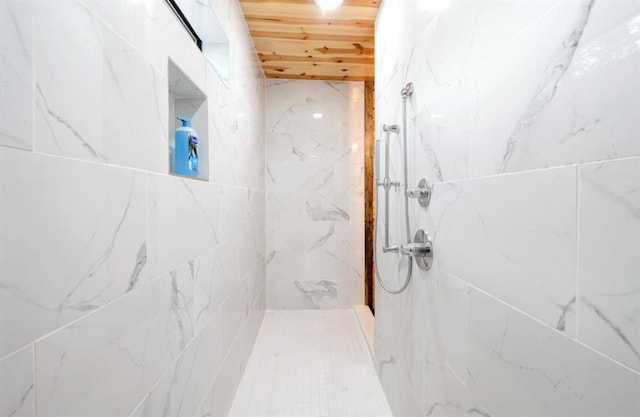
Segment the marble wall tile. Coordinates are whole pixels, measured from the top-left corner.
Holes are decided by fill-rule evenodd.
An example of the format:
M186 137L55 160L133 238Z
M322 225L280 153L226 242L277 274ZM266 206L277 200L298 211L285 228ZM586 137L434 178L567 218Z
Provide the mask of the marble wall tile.
M640 158L628 159L580 166L580 220L578 324L578 338L595 349L640 372L640 328L638 315L640 303L640 280L637 273L640 268L640 260L637 255L640 249Z
M33 142L32 122L33 92L33 64L32 5L29 0L6 0L0 6L0 145L32 150Z
M562 334L527 317L497 300L479 291L472 291L469 295L469 367L468 382L471 392L481 397L493 416L510 416L517 415L608 416L623 417L635 415L640 411L640 375L611 361L607 358Z
M149 253L150 273L152 277L156 277L181 264L202 254L218 244L220 231L220 189L217 185L201 181L169 176L149 175L149 216L148 220L149 236Z
M455 84L450 88L445 96L431 104L427 109L416 114L415 103L407 112L408 120L413 120L408 125L408 138L409 154L409 166L412 167L411 178L428 178L431 182L448 181L458 179L465 179L469 177L470 118L469 84L466 80ZM400 161L399 154L395 160Z
M340 255L349 255L349 253L343 254L336 253L330 250L320 249L317 251L306 252L286 251L278 251L269 257L266 267L268 276L278 280L297 280L304 281L324 279L328 279L335 280L339 279L362 280L364 267L362 258L349 258Z
M235 264L234 247L230 241L209 251L194 261L195 274L194 291L194 312L195 328L197 332L207 323L209 319L219 308L223 301L230 293L237 283L238 278L237 273L237 265Z
M362 295L359 291L362 286L364 248L362 243L364 231L359 225L364 224L364 139L363 128L364 118L363 83L277 80L272 80L267 83L266 124L267 135L266 190L266 218L267 226L266 269L269 281L268 292L274 296L268 303L272 308L327 308L361 303Z
M376 327L376 334L374 362L378 376L385 392L387 400L394 414L400 416L419 416L423 414L423 409L420 403L409 384L406 372L399 364L397 358L387 349L386 340L378 332Z
M33 354L33 347L30 346L0 360L0 415L4 416L19 417L35 417L34 401Z
M132 417L188 416L194 416L202 400L206 395L221 364L221 353L218 341L219 331L219 320L211 319L203 329L185 349L181 355L162 377L132 415Z
M349 308L355 304L355 300L361 299L364 291L364 284L362 280L347 280L343 278L335 279L328 278L319 281L303 280L296 281L282 280L268 283L271 285L276 285L277 290L277 300L269 300L268 308L273 309L342 309Z
M191 366L219 364L234 342L247 355L255 334L241 329L257 329L265 306L264 79L238 2L212 2L231 40L231 74L228 80L220 80L163 0L7 0L0 7L0 125L0 244L4 249L0 258L0 415L33 415L36 403L40 415L127 416L155 388L147 403L153 414L168 400L167 414L196 411L210 386L188 370ZM210 147L211 183L168 177L168 124L167 67L170 58L209 96ZM219 385L229 384L216 399L231 401L235 382L220 378ZM247 356L238 354L232 364L240 376ZM37 151L29 153L7 147Z
M0 229L4 256L0 260L1 279L0 294L2 333L0 337L0 353L5 355L137 288L148 281L146 219L147 175L140 172L62 159L21 151L4 149L0 151L0 180L2 191Z
M227 415L233 401L238 386L257 335L264 315L264 311L253 310L249 315L243 327L239 333L232 346L228 351L223 363L207 395L202 402L195 416L202 417L222 417Z
M44 415L82 415L103 416L128 415L189 343L193 335L191 314L193 291L193 278L188 264L154 281L145 288L127 295L90 315L59 330L36 344L36 383L38 387L37 408Z
M438 251L435 262L442 269L488 292L554 328L575 336L576 266L577 251L576 232L576 167L568 167L436 185L430 211L422 212L417 223L430 231Z
M35 149L41 152L144 169L159 172L168 172L168 126L166 122L168 110L167 78L160 74L131 47L80 3L74 0L60 0L54 1L38 0L34 3L36 96L35 127L36 140ZM91 104L87 106L86 97L91 97Z
M471 149L471 175L475 176L532 169L627 156L638 155L640 148L637 140L638 120L633 111L638 96L636 83L631 82L640 64L639 29L640 5L633 1L600 2L586 0L582 1L560 2L541 19L521 34L494 59L489 60L471 75L473 96L473 115ZM517 88L518 94L511 93Z
M268 193L267 200L267 223L274 221L283 222L289 219L293 221L349 221L359 213L350 211L351 205L351 198L358 197L352 193L320 193L312 192ZM363 207L359 210L363 213Z
M580 164L637 155L634 78L638 67L638 2L633 0L509 1L434 0L418 2L383 2L376 23L376 126L379 137L383 124L401 123L402 103L398 92L408 82L414 83L414 93L407 103L410 183L424 176L435 184L431 208L410 207L412 229L425 228L434 238L436 259L431 272L415 271L408 293L393 297L377 290L376 304L377 338L382 341L388 362L398 369L395 381L383 385L396 414L420 415L402 408L415 402L426 415L607 415L624 416L637 414L637 369L634 286L627 273L633 269L633 196L636 171L628 161ZM378 267L388 286L401 286L407 264L396 256L379 254ZM394 215L404 209L401 193L391 192L390 241L404 241L404 223ZM479 313L492 310L468 298L477 293L505 309L508 323ZM390 172L395 179L401 177L401 150L398 138L392 136ZM611 382L613 390L603 390L590 381ZM397 401L399 387L413 394ZM513 336L502 338L505 326Z

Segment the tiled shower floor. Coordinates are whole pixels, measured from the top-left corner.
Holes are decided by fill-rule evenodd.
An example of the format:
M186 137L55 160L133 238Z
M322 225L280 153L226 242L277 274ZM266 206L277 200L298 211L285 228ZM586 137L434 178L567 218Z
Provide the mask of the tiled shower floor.
M305 311L267 311L244 375L229 413L233 417L355 417L392 416L390 410L353 312L349 310Z

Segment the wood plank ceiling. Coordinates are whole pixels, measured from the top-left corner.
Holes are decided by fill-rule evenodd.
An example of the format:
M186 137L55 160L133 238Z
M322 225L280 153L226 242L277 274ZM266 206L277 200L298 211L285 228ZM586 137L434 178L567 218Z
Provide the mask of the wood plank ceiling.
M374 24L380 0L345 0L343 5L335 10L323 11L311 0L240 0L257 52L267 77L271 78L367 81L374 80Z

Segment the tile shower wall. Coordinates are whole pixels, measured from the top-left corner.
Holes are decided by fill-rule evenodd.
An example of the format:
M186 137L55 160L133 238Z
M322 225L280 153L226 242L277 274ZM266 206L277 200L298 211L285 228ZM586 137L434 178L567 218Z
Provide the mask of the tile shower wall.
M637 113L640 106L640 1L628 0L518 0L498 1L457 0L383 1L376 28L376 124L379 133L383 124L401 121L400 89L411 80L416 91L407 105L411 183L425 177L434 183L434 194L428 211L411 202L412 229L425 228L435 241L435 266L428 272L417 270L408 291L396 297L377 290L376 367L396 416L602 416L627 417L640 415L640 257L640 120ZM398 285L406 265L393 255L379 255L381 273L390 285ZM391 200L393 240L405 239L399 213L403 202L396 193ZM391 151L393 178L400 178L400 150L394 140Z
M237 1L211 2L232 42L230 60L233 75L223 82L203 57L163 0L6 0L0 2L0 294L0 416L133 416L225 415L245 365L265 308L264 221L264 80ZM210 183L168 176L168 59L173 60L209 98Z
M267 171L266 175L267 209L267 301L268 308L347 308L355 304L362 304L363 297L364 205L363 159L364 121L363 83L350 82L294 81L271 80L267 82L266 104Z

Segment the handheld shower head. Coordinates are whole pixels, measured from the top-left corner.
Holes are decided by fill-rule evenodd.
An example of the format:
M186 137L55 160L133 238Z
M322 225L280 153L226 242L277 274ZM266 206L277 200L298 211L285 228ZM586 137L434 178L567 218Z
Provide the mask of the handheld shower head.
M410 82L401 90L401 95L403 99L405 99L413 94L413 84L414 83Z

